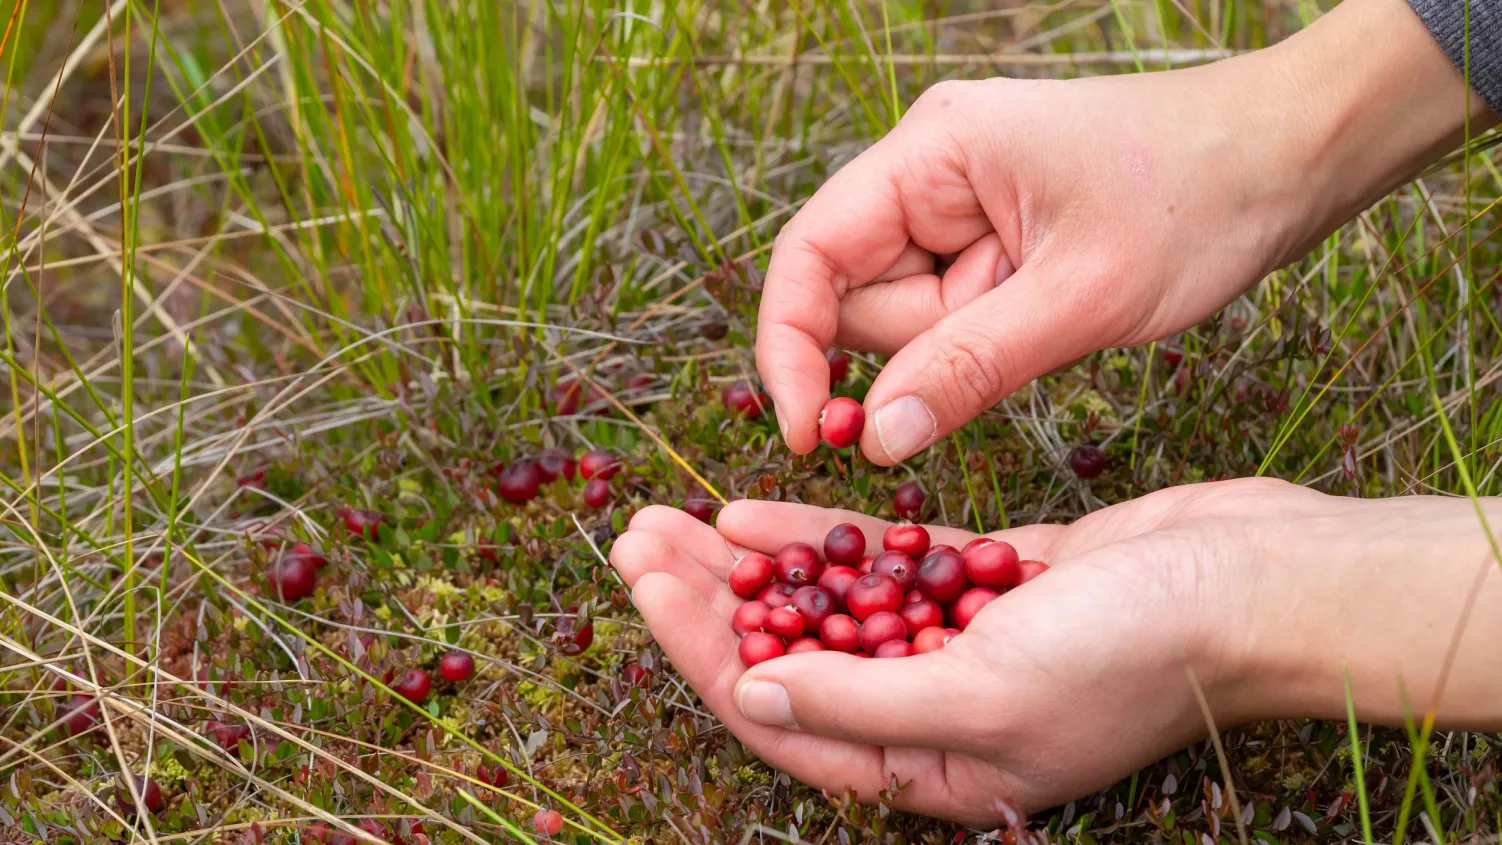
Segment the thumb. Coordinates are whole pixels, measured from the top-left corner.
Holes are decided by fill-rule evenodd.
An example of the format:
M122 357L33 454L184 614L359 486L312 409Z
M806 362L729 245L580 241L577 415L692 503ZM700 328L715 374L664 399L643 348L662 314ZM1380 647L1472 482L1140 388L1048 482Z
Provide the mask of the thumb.
M859 659L851 655L829 651L785 656L754 666L741 677L735 688L735 703L743 716L754 723L869 745L950 749L957 737L975 737L996 714L981 712L994 703L968 689L976 673L965 671L941 650L897 659Z
M1068 285L1057 284L1058 273L1038 269L1036 260L958 311L949 314L894 355L876 379L864 402L868 420L861 441L863 452L876 464L893 465L924 449L1036 377L1073 360L1100 343L1090 330L1089 310L1072 306Z

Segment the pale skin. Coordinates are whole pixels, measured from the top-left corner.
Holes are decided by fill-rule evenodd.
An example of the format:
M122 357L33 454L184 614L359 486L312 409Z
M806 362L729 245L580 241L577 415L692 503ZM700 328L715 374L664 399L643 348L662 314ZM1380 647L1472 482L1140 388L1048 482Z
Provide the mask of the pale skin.
M737 659L726 571L745 548L771 553L794 539L816 543L838 522L861 525L874 549L884 525L863 515L796 504L743 501L726 506L713 529L672 508L652 507L638 513L610 556L668 659L728 728L765 761L814 786L872 799L896 780L898 807L976 825L995 824L1006 806L1027 813L1090 793L1208 734L1192 684L1198 683L1220 728L1260 718L1344 717L1347 670L1359 719L1393 726L1432 707L1440 728L1502 730L1502 573L1472 501L1435 497L1353 501L1262 478L1167 489L1063 525L1036 525L993 534L1054 568L991 604L943 651L897 660L865 660L831 652L785 656L747 670ZM868 423L859 448L876 464L895 465L1032 379L1100 348L1137 345L1193 326L1448 149L1495 122L1402 0L1350 0L1278 47L1202 68L1065 82L998 80L941 84L922 96L895 130L833 177L780 233L766 280L756 358L789 448L803 454L817 447L816 415L829 395L824 350L832 345L893 355L864 400ZM963 546L973 534L933 527L934 542ZM1502 502L1482 501L1486 521L1502 530Z

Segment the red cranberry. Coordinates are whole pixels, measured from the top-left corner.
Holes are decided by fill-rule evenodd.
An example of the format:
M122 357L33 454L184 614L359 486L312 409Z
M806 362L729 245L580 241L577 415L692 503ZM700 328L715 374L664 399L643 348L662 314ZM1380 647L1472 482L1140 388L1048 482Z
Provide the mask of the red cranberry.
M554 405L555 413L560 416L567 416L572 415L577 411L582 392L582 386L579 381L571 378L557 380L549 391L549 398Z
M830 566L820 575L818 586L828 592L832 597L837 608L844 608L848 589L861 576L858 571L848 566Z
M608 504L612 497L610 482L604 478L597 476L590 479L586 483L582 492L582 499L587 506L597 509L601 508Z
M800 542L794 542L783 547L776 555L774 560L780 580L798 587L805 586L816 583L823 569L817 553L811 545Z
M906 593L903 601L904 606L921 601L926 601L930 599L919 589L912 589Z
M579 475L586 479L598 477L608 480L620 472L624 465L621 457L611 452L602 450L593 450L588 452L580 458L578 467Z
M738 648L738 656L747 667L753 666L784 654L785 649L781 638L769 633L757 632L751 632L741 638Z
M857 526L847 523L842 523L831 529L824 541L824 554L829 563L847 566L857 566L865 553L866 541L863 533Z
M888 527L883 536L883 548L890 551L900 551L914 558L922 556L928 549L930 542L929 532L923 526L909 523L899 523Z
M982 587L975 587L968 590L957 599L950 609L954 626L962 631L966 629L972 620L986 604L999 597L998 593L990 589Z
M249 739L251 732L248 726L243 724L214 721L209 721L207 727L215 741L223 750L230 751L237 749L240 741Z
M543 474L535 462L528 460L520 460L506 467L497 479L496 492L505 500L513 504L524 504L536 497L544 481Z
M893 612L902 606L904 594L902 589L891 575L880 573L872 573L859 578L849 589L846 596L846 603L851 615L862 621L879 612Z
M350 532L371 539L376 539L380 524L385 520L384 515L378 512L365 510L356 510L346 505L339 510L338 515Z
M622 671L622 680L629 687L644 687L650 685L651 672L639 664L632 663L625 666Z
M1014 547L1005 542L993 542L974 549L964 558L964 570L971 583L977 586L999 590L1003 590L1016 585L1020 576L1018 555Z
M805 636L797 639L788 644L785 651L786 654L792 654L827 650L826 647L820 639L810 636Z
M862 557L860 564L857 568L857 572L862 575L871 573L874 563L876 555L869 554Z
M736 381L726 386L722 391L721 397L724 407L733 414L749 419L754 419L761 416L770 403L766 394L756 389L748 381Z
M577 469L577 463L571 451L557 447L541 450L536 459L535 463L545 482L551 482L561 477L570 480L574 480Z
M779 581L768 585L756 598L770 606L785 606L790 600L797 587L784 582Z
M959 550L953 546L948 544L936 544L929 547L926 554L930 555L936 552L944 551L959 554Z
M826 351L826 360L829 366L830 378L830 388L832 389L847 378L850 366L850 360L847 354L836 349L832 348Z
M763 626L766 632L788 639L793 639L803 635L806 625L803 616L795 609L788 607L775 607L770 610Z
M752 600L744 603L737 607L732 616L732 628L736 634L743 637L749 633L762 630L772 607L765 602Z
M828 591L816 586L806 586L798 589L791 598L791 605L803 618L806 631L817 631L823 620L835 612L835 601Z
M911 557L902 551L889 550L878 555L873 563L872 572L890 575L898 584L904 592L913 589L916 584L917 574L917 566Z
M1163 356L1165 363L1172 367L1176 366L1183 360L1184 356L1182 350L1170 347L1163 349Z
M986 545L997 542L994 538L982 536L974 539L967 543L961 552L961 556L969 556L974 550Z
M326 557L318 552L305 542L297 541L282 554L282 558L299 557L305 558L312 563L315 569L322 569L327 565L328 561Z
M936 602L947 604L958 598L968 586L965 562L958 552L942 550L930 553L919 567L916 580L916 587L925 595Z
M412 702L420 704L425 700L431 689L431 679L427 672L419 668L414 668L409 670L395 683L390 686L394 692Z
M914 520L920 518L926 497L924 490L915 482L908 482L899 486L894 493L893 500L894 510L899 519Z
M772 558L757 552L749 552L733 565L727 577L728 584L734 594L744 599L754 598L771 583L775 574L775 566Z
M1078 477L1085 479L1092 479L1099 476L1105 469L1108 463L1106 455L1099 447L1089 443L1076 446L1070 453L1068 458L1070 467Z
M563 655L573 656L583 653L593 641L593 627L591 622L576 615L578 608L570 605L556 621L553 639L555 645Z
M944 619L943 608L936 602L926 599L917 602L906 604L897 611L907 627L907 636L914 637L921 631L926 628L942 626Z
M316 567L311 559L301 556L285 556L274 565L268 577L272 595L285 602L294 602L313 594L316 587Z
M953 636L948 629L937 626L923 628L914 636L912 644L915 653L921 654L939 650L945 646Z
M440 674L446 679L452 682L464 682L474 675L476 667L474 659L469 653L457 650L446 653L440 660L438 666Z
M915 653L913 645L905 640L890 640L879 645L873 654L874 657L881 658L908 657Z
M874 654L881 644L892 640L905 641L907 634L907 626L898 614L888 611L881 611L871 615L861 623L858 634L859 643L864 651Z
M865 422L864 410L859 402L847 397L835 397L827 402L821 412L818 422L821 437L825 443L834 448L846 448L858 442Z
M563 816L558 811L550 809L539 809L532 819L532 825L537 832L549 836L557 835L562 831L564 824Z
M860 647L858 637L859 625L852 617L841 614L833 614L825 619L818 629L819 637L829 649L842 652L851 653L858 651Z
M134 780L135 787L140 796L140 806L150 813L156 813L162 810L164 806L164 802L160 786L154 779L137 776L131 776ZM135 815L137 805L130 789L126 784L120 783L117 787L117 800L123 813L129 815Z
M682 509L691 516L706 524L711 524L716 510L715 502L705 498L690 498L685 501Z
M63 709L63 731L69 736L78 736L98 725L100 714L100 707L96 699L90 696L78 694L69 698Z
M1047 564L1040 561L1032 560L1019 561L1019 576L1017 582L1018 585L1024 584L1046 571L1050 568Z

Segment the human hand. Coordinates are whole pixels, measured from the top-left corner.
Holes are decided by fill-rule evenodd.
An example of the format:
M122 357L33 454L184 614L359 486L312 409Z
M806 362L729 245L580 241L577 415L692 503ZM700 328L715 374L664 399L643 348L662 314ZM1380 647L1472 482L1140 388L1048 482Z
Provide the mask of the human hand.
M1184 670L1192 669L1223 725L1275 707L1247 691L1261 665L1249 652L1258 595L1272 590L1257 583L1294 516L1318 514L1332 498L1278 481L1247 480L1173 488L1091 514L1069 526L1031 525L989 535L1012 543L1023 557L1048 561L1051 570L986 606L967 629L937 652L905 658L866 660L833 651L784 656L747 670L739 661L729 618L739 602L723 579L744 548L771 553L795 539L817 544L838 522L855 522L877 549L886 523L857 513L786 503L738 501L721 510L717 531L672 508L650 507L638 513L612 550L611 561L631 588L635 602L672 665L734 734L766 762L818 788L855 791L868 802L895 779L902 787L896 806L972 824L993 823L1003 814L999 800L1024 813L1093 791L1205 735L1205 721ZM974 534L932 527L932 542L964 547Z
M834 175L779 234L766 279L757 338L757 362L790 449L805 454L818 445L817 417L830 393L824 352L830 345L893 355L864 398L867 420L860 447L873 462L889 466L919 451L1030 380L1098 349L1143 343L1188 328L1225 305L1268 272L1297 257L1344 220L1450 145L1462 119L1462 80L1403 0L1355 0L1278 47L1204 67L1158 73L1059 81L990 80L940 83L924 94L888 135ZM1476 129L1495 119L1473 96Z

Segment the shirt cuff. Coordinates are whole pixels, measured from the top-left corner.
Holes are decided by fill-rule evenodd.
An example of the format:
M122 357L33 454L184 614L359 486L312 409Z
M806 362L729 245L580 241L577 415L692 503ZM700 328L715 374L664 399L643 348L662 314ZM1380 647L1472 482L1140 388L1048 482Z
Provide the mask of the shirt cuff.
M1466 33L1465 3L1469 3L1470 16L1469 25L1470 54L1469 59L1469 85L1497 114L1502 115L1502 0L1409 0L1410 4L1456 67L1464 74L1466 69L1465 41Z

